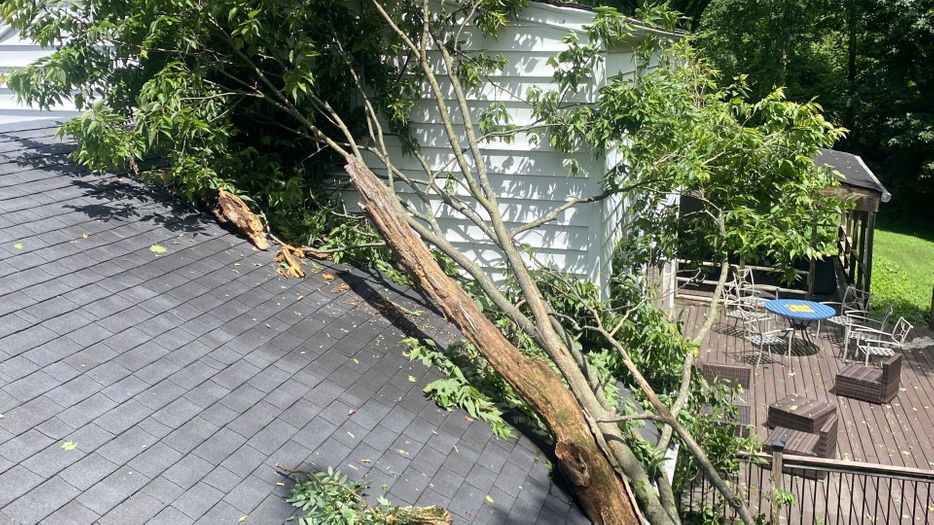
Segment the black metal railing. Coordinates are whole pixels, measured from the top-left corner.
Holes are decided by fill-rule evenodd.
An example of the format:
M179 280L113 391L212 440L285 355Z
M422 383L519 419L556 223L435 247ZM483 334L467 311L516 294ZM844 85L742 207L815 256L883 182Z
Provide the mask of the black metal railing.
M761 515L766 523L799 524L919 524L934 523L934 471L892 466L789 455L778 452L772 455L758 454L745 457L741 468L732 481L754 515ZM703 516L725 523L739 522L737 516L707 479L699 475L688 483L681 496L682 512L688 523L700 522Z

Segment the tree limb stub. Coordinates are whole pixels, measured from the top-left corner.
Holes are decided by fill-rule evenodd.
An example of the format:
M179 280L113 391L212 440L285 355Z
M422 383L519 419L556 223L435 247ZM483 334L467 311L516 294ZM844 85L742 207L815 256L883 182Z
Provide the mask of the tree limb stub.
M251 239L256 247L264 251L268 249L269 245L263 225L259 219L239 197L221 188L218 192L218 205L214 212L219 221L223 223L230 222Z
M623 482L597 444L579 405L558 376L545 363L527 358L485 317L473 301L454 280L447 276L436 262L423 242L408 225L402 207L369 169L352 156L348 155L346 169L361 198L361 207L382 235L402 266L409 272L414 281L438 305L448 318L483 354L494 367L542 417L555 437L558 466L575 486L575 491L587 516L596 524L635 524L639 522L634 507Z

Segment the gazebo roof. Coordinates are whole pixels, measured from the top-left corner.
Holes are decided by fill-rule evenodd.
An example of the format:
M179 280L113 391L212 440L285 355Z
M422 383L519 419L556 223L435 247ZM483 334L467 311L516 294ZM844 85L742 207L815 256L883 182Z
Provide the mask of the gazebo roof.
M891 195L865 163L860 156L836 150L822 148L814 159L816 164L833 168L843 175L842 185L869 191L877 194L881 202L887 202L891 199Z

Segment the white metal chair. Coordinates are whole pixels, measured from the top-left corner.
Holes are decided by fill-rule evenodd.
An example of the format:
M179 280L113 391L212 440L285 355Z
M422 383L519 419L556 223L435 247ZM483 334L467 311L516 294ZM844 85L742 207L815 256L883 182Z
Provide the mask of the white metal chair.
M765 302L776 298L776 295L756 287L752 269L743 267L745 268L737 268L734 274L734 282L736 283L737 293L740 301L755 306L756 309L762 308Z
M856 334L856 348L865 354L865 365L868 365L870 356L890 357L895 355L895 350L903 350L908 335L913 327L904 317L900 317L893 327L891 332L864 327L854 327L853 329Z
M726 282L721 295L721 299L725 312L726 316L735 319L744 320L751 317L750 313L755 311L754 307L741 301L738 292L738 285L734 282Z
M776 329L771 329L770 324L771 320L767 315L744 320L744 338L751 343L759 348L759 355L756 364L756 368L760 365L765 346L781 345L785 345L786 341L779 334L786 336L792 329L791 327ZM789 364L791 356L791 338L788 338L787 343Z
M865 312L853 310L844 314L846 319L843 323L844 328L843 351L843 359L846 361L852 340L854 345L859 343L861 338L865 338L863 334L877 333L881 332L886 333L889 320L893 312L892 307L889 307L882 319L875 319Z
M854 313L865 316L869 315L869 306L871 298L871 294L853 286L847 286L842 299L839 303L830 301L820 303L835 308L838 312L838 314L824 321L836 325L844 329L844 342L848 339L851 318L846 315L848 313ZM822 322L819 320L817 330L818 337L820 335Z

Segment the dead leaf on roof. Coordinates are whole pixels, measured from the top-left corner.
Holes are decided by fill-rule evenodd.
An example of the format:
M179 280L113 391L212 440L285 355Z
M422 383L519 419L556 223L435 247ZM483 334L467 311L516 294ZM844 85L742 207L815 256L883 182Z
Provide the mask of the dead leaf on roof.
M157 255L163 254L167 252L166 248L158 244L154 244L150 246L149 250L153 253Z
M238 520L238 522L244 522L248 517L248 515L242 515Z
M13 247L17 250L22 250L23 248L23 244L18 242L16 243L14 243Z
M66 441L61 444L61 448L67 451L70 451L75 449L76 447L76 443L71 441Z
M345 283L340 283L333 288L332 292L335 293L342 293L346 291L351 287Z
M323 279L327 281L331 281L335 279L335 277L333 274L325 272L321 274Z

